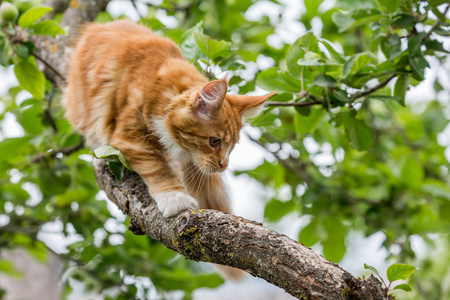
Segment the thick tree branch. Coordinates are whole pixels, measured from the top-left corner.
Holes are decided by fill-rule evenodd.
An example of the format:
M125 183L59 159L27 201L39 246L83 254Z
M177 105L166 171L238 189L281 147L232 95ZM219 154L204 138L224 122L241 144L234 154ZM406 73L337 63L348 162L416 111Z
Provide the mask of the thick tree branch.
M122 211L130 217L130 229L136 234L144 234L162 243L169 248L174 250L193 260L211 262L237 267L280 287L292 295L300 299L388 299L379 281L372 276L363 280L357 279L337 265L328 261L310 249L283 235L264 227L260 224L239 217L213 210L186 211L173 218L164 218L158 209L155 202L148 194L146 185L136 173L127 172L122 181L116 181L110 173L103 161L99 161L95 168L98 183L108 196Z
M126 214L130 217L130 229L136 234L145 234L190 259L227 265L243 269L280 287L295 297L302 299L389 299L379 281L372 276L363 280L359 280L335 264L328 261L308 248L285 236L246 219L212 210L189 211L183 212L174 218L164 218L151 197L145 184L137 174L127 171L123 179L117 182L102 160L97 162L95 168L98 183L112 201ZM84 22L92 21L100 10L106 5L107 0L78 0L72 1L63 16L63 23L70 27L71 37L59 37L55 39L39 37L35 39L36 52L42 59L50 64L64 77L67 72L70 49L69 38L75 36L77 29ZM61 90L64 86L64 81L43 65L47 76L53 76Z

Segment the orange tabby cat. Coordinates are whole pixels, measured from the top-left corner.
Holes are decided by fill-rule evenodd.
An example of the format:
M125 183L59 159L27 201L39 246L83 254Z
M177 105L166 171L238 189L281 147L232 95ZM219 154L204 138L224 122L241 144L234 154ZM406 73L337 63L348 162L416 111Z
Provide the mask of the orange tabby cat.
M220 175L227 168L229 155L238 140L243 118L255 114L269 96L246 96L226 94L228 87L226 78L209 82L196 68L183 58L181 51L171 40L156 35L146 28L129 21L117 21L106 24L90 24L82 31L72 56L68 86L66 92L66 116L77 130L86 137L88 144L93 148L103 145L111 145L119 149L125 156L134 170L144 179L159 209L165 217L171 217L188 208L210 208L230 212L228 200ZM179 162L181 172L171 166L173 161Z

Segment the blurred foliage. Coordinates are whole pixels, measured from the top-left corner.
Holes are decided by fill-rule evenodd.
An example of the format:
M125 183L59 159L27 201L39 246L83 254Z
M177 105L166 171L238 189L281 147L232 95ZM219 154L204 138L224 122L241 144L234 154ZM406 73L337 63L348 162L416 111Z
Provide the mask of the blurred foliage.
M239 176L250 176L259 181L273 198L266 203L265 216L268 222L276 222L288 214L307 217L308 223L299 230L299 241L309 247L319 245L328 259L339 263L346 251L348 233L356 231L368 236L381 231L385 237L383 247L387 249L392 261L411 264L418 268L411 281L413 293L398 292L399 299L450 299L449 276L450 183L448 154L442 141L448 141L450 109L448 81L428 72L429 65L435 65L436 74L448 74L449 34L448 1L352 0L322 1L304 0L304 8L297 19L289 19L292 8L288 1L214 0L164 0L158 5L134 0L141 13L139 22L178 43L186 57L211 79L224 71L232 71L230 85L232 92L245 94L260 89L278 91L268 109L252 123L261 130L261 137L255 141L274 158ZM60 254L67 265L63 277L69 295L73 281L83 282L87 290L101 294L108 299L144 298L147 293L155 289L163 298L169 291L182 290L186 299L199 287L216 287L224 281L216 274L205 274L201 266L191 263L158 243L141 236L135 236L121 226L122 221L111 215L99 192L92 169L89 150L82 148L82 139L70 127L58 102L61 95L39 70L30 36L36 34L55 36L65 32L54 20L39 20L52 9L39 6L39 1L11 1L18 9L18 15L8 10L1 22L0 41L0 65L12 67L19 84L1 96L0 117L1 140L0 145L0 249L22 247L40 261L45 261L49 250L40 237L48 224L61 224L63 235L77 237L78 241L68 246L66 252ZM425 78L434 80L429 97L432 101L405 101L405 97L417 92ZM23 133L19 137L4 138L10 119L15 119ZM0 259L0 271L16 277L22 276L11 262ZM411 238L419 238L424 244L426 256L418 258ZM115 19L107 12L101 12L95 21L106 22ZM255 11L263 12L261 17L254 17ZM438 101L439 92L444 100Z

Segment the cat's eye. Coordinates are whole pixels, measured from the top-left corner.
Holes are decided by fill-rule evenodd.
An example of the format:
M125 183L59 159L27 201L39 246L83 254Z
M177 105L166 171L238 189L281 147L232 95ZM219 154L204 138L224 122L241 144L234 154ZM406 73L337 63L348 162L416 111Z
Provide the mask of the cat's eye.
M209 141L210 146L215 147L219 146L221 143L223 141L219 138L211 137L210 136Z

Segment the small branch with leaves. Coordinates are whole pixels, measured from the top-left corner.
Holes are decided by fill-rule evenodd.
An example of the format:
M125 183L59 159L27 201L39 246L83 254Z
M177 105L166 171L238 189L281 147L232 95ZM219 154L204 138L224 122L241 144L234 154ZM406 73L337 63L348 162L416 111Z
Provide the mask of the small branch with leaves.
M33 164L47 158L55 157L58 154L69 155L75 152L84 148L85 146L85 142L83 137L80 137L80 139L78 143L72 146L67 147L58 149L51 150L47 152L43 153L39 153L35 155L31 162L31 164Z

